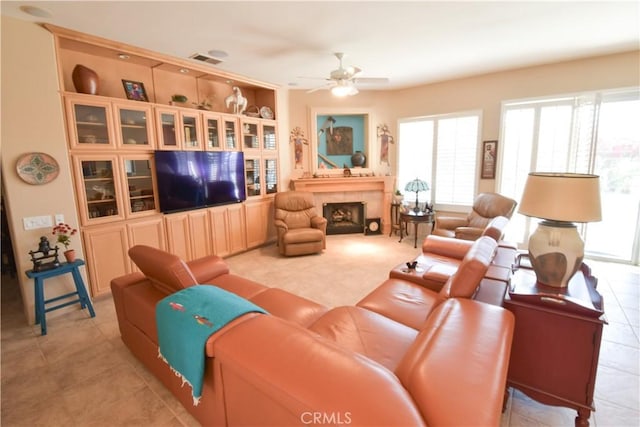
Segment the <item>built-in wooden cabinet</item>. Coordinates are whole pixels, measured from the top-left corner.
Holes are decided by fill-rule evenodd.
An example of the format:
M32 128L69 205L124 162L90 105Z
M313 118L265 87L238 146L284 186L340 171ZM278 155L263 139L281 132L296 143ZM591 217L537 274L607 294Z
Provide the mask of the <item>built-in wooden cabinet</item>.
M65 101L67 116L67 126L69 143L70 149L81 148L84 150L98 150L111 149L115 148L115 138L113 132L113 119L111 107L111 102L101 97L89 97L85 95L73 95L65 97Z
M245 205L247 248L255 248L263 244L276 238L276 230L273 224L274 216L273 199L264 199L262 200L247 202Z
M119 166L118 156L114 154L89 154L72 156L76 180L76 192L82 225L87 225L118 221L125 219L120 171Z
M121 101L112 103L115 117L116 138L117 148L124 151L141 150L148 150L155 149L155 136L153 124L152 106L146 103L132 101L128 102Z
M211 254L226 256L260 245L274 238L272 230L272 194L278 190L277 121L231 114L224 100L237 85L249 104L276 110L276 87L218 72L209 66L150 52L142 49L45 24L55 37L61 95L65 109L67 137L75 187L91 292L95 296L110 292L109 283L112 278L136 270L126 251L137 243L169 250L187 261ZM245 151L247 202L166 215L159 212L154 161L154 150ZM71 77L74 67L79 64L97 71L100 81L98 95L77 93ZM128 100L122 86L122 78L144 83L149 102ZM184 94L190 102L174 106L170 101L174 94Z
M113 224L84 228L82 231L90 289L93 297L110 293L110 281L114 278L131 272L131 264L128 255L129 244L126 225L122 222Z
M211 229L208 212L205 208L197 210L165 215L165 226L168 243L168 250L172 253L180 256L183 260L187 261L203 257L212 253L212 248Z

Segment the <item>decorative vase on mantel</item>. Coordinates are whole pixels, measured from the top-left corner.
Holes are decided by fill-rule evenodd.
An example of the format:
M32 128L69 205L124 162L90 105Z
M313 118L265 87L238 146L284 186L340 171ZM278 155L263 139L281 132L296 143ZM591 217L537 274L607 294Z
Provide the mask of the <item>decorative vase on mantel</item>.
M98 89L99 79L97 73L89 68L79 64L73 69L72 78L74 86L77 92L86 94L97 95L98 93Z
M68 263L71 263L75 261L76 259L76 254L74 249L70 249L63 252L64 255Z
M352 154L351 159L351 160L353 167L362 167L364 166L366 162L366 157L365 155L362 151L358 150Z

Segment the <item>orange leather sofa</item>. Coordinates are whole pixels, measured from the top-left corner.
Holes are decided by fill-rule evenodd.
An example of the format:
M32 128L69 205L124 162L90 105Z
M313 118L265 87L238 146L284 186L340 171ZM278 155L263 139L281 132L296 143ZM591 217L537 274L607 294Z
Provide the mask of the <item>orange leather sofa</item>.
M433 235L429 235L423 240L421 253L409 262L416 262L416 269L409 269L404 263L397 266L389 272L389 278L400 279L415 283L426 288L437 292L441 290L447 281L457 270L470 249L474 245L474 241ZM509 221L507 217L495 217L485 228L482 234L498 242L485 276L481 282L476 297L483 301L501 305L507 288L518 252L515 245L500 240Z
M420 296L429 303L406 304L407 288L424 289L420 285L384 283L355 306L329 308L279 289L270 288L230 273L222 258L211 256L186 263L173 255L147 246L134 246L129 255L141 271L113 279L111 285L122 339L135 356L178 398L186 409L203 425L283 425L328 424L411 426L434 425L499 425L503 402L513 329L513 315L500 307L471 300L467 297L474 293L495 249L495 241L485 237L476 243L442 292ZM265 309L269 314L250 313L237 318L212 335L206 343L206 370L202 397L198 406L193 406L191 392L158 356L155 304L168 294L195 284L213 284L248 299Z

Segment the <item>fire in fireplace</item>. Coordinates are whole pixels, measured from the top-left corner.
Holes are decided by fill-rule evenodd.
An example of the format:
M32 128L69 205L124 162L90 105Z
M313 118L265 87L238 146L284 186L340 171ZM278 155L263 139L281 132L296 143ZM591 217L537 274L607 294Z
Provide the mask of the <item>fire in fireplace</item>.
M323 206L323 216L328 220L326 235L338 234L363 233L365 225L365 203L361 202L343 202L339 203L325 203Z

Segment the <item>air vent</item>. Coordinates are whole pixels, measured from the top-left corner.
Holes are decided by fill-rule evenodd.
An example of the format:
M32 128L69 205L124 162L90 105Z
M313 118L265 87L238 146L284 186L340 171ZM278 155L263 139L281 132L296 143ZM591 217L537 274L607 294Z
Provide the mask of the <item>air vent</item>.
M204 54L200 53L196 53L192 55L189 58L199 61L205 62L211 64L216 65L222 62L223 62L223 60Z

